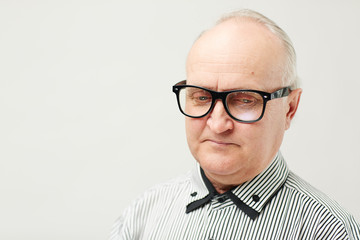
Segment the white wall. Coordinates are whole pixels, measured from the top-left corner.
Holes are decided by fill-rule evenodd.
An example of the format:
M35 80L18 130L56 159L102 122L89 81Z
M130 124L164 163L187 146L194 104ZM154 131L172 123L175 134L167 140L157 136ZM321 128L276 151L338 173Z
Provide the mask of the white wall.
M285 138L282 150L292 170L335 199L360 219L360 174L360 112L359 108L360 2L356 0L339 1L233 0L222 1L214 0L151 1L71 0L52 1L0 0L0 239L89 239L106 239L113 222L129 202L150 186L184 172L193 167L194 161L188 151L184 135L183 116L178 112L171 85L185 78L184 64L186 55L193 41L203 29L210 27L222 13L244 7L259 11L276 21L291 36L298 54L298 65L304 91L297 118Z

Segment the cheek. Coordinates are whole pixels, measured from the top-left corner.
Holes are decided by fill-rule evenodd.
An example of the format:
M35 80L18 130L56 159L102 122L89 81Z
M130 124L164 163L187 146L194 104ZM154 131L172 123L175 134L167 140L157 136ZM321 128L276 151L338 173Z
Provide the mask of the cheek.
M276 107L269 107L264 117L260 122L262 126L261 127L262 134L263 140L267 142L270 146L272 143L279 146L279 140L281 143L283 135L285 131L286 121L286 115L280 105Z
M268 106L263 117L260 121L254 123L242 125L240 130L239 128L237 132L245 138L246 138L247 142L251 142L255 143L256 147L261 147L264 145L271 145L277 139L282 136L285 130L285 122L286 118L284 112L279 108L275 108L272 106Z
M202 119L198 119L190 118L186 117L185 120L186 135L188 142L189 146L192 147L192 146L200 137L202 132L205 125L205 121Z
M198 159L198 154L200 146L200 139L203 127L202 124L201 119L196 119L188 118L186 117L185 123L186 133L187 143L190 151L195 158L196 159Z
M237 136L235 137L240 140L239 143L247 150L252 151L256 151L256 149L261 149L264 142L267 142L264 140L264 136L265 126L260 122L253 123L249 124L239 124L237 128L236 127L234 132Z

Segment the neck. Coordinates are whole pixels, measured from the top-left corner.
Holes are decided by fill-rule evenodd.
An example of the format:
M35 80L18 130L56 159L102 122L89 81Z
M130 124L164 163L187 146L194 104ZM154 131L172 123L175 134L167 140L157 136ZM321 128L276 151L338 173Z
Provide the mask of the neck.
M236 186L237 185L225 185L219 184L210 180L210 181L216 190L219 194L222 194L230 190Z
M207 179L215 189L217 193L222 194L230 190L236 186L238 185L236 184L224 184L217 181L208 174L204 172L203 173L204 175Z

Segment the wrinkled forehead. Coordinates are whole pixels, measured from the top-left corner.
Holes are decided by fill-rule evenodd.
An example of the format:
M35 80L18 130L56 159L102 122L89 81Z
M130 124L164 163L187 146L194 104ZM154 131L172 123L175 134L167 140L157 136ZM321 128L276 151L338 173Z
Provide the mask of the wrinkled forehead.
M190 51L187 60L187 74L188 84L201 85L214 88L222 88L231 89L248 87L256 87L264 89L268 89L281 86L285 56L283 46L280 40L271 32L263 26L258 23L250 21L240 22L228 20L207 31L195 42Z

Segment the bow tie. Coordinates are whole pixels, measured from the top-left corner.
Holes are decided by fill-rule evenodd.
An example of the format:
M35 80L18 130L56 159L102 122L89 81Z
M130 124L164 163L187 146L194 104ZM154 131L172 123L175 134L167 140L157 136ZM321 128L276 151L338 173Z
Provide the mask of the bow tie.
M195 201L188 204L186 208L186 212L187 214L197 209L202 207L211 202L211 201L215 196L220 195L216 190L209 180L206 176L202 168L200 168L202 178L209 192L209 194L203 198ZM259 213L247 205L242 201L235 195L234 196L233 192L230 190L222 194L224 195L231 199L233 203L253 220L254 220L258 217Z

